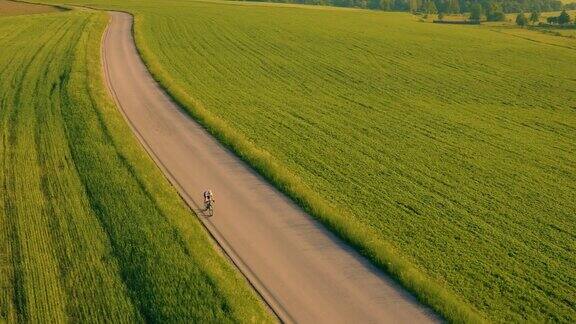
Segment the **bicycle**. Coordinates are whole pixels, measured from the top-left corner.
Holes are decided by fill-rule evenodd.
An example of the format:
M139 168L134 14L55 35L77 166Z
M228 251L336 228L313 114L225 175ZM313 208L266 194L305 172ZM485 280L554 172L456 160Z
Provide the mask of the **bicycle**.
M204 210L207 214L209 216L213 216L214 214L214 200L210 199L210 200L204 202L205 208L205 210Z

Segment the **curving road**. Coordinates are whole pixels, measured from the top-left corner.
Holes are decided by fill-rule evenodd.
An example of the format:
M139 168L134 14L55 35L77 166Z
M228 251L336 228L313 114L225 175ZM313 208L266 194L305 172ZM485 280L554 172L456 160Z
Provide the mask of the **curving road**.
M371 264L324 228L222 146L169 99L152 78L138 55L131 32L132 15L112 11L110 22L103 40L103 65L108 86L119 107L142 144L190 206L197 214L218 243L283 322L316 323L409 323L438 321L437 317ZM217 200L215 217L206 218L198 211L202 193L205 188L213 188Z

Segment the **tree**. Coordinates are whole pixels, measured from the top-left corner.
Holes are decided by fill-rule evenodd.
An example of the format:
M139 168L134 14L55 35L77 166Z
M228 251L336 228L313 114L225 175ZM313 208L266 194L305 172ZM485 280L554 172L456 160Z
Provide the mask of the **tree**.
M444 17L444 13L440 11L438 14L438 20L442 21Z
M540 17L540 12L533 10L531 13L530 17L529 19L532 24L533 25L539 21Z
M567 10L563 10L559 16L558 17L558 23L561 25L569 23L572 20L566 11Z
M483 13L483 9L481 5L478 3L476 3L472 5L470 10L471 14L470 15L470 19L476 21L480 21Z
M490 21L505 21L506 19L506 15L501 11L493 11L495 12L491 12L488 16L487 14L487 20Z
M413 13L417 12L419 8L418 0L410 0L409 3L410 7L410 11Z
M408 11L409 9L409 4L407 0L391 0L391 10L404 11Z
M457 0L450 0L449 2L448 9L448 13L460 13L460 8L459 1Z
M386 11L392 10L391 9L392 1L390 0L380 0L380 9Z
M558 18L557 16L553 16L551 17L547 17L546 19L549 24L557 24L558 22Z
M436 14L438 11L434 1L429 1L427 5L426 12L426 13L431 14Z
M481 3L484 10L484 13L488 21L505 21L506 19L504 12L503 12L500 4L492 1L490 0L483 0Z
M516 23L518 26L522 26L522 27L526 25L528 21L527 20L527 19L523 12L521 12L517 15L516 19Z

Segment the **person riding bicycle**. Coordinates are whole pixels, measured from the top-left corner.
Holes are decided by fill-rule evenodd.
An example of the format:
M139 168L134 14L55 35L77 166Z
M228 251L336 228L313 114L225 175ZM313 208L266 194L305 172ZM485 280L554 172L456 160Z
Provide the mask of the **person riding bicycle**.
M206 209L208 209L211 204L215 202L214 197L214 196L211 190L207 190L203 192L204 200L204 204Z

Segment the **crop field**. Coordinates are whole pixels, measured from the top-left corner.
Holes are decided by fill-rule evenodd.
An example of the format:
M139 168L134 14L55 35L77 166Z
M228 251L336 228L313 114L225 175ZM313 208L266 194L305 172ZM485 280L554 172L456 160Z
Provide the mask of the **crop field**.
M132 11L136 16L135 37L148 67L169 92L212 132L286 193L380 266L386 269L422 300L451 321L483 319L499 322L549 321L576 322L576 136L576 52L572 46L557 46L554 36L534 32L541 41L476 26L453 26L421 23L406 14L322 8L208 1L79 1L74 2Z
M256 146L267 161L251 160L259 168L273 171L270 177L313 211L319 197L335 209L322 216L328 224L393 273L450 320L471 312L494 321L551 321L573 322L576 318L576 219L576 71L574 50L470 27L436 26L414 22L407 15L368 12L324 11L197 3L166 6L163 12L139 9L138 37L147 61L166 86L184 102L201 118L204 109L208 126L224 123L216 132L230 127ZM278 181L275 177L280 173L291 173ZM266 166L282 165L276 171Z
M44 13L55 12L60 11L60 9L53 6L39 5L27 3L18 2L6 0L0 0L0 17L5 16L12 16L26 14Z
M100 39L107 22L107 14L93 11L71 11L60 13L0 18L0 322L162 322L179 320L186 322L263 322L272 320L244 281L215 250L197 219L186 207L134 138L103 86L100 61Z
M551 29L539 28L531 30L530 29L510 28L499 28L493 30L495 31L525 40L543 44L548 46L552 46L576 50L576 30L567 30Z

